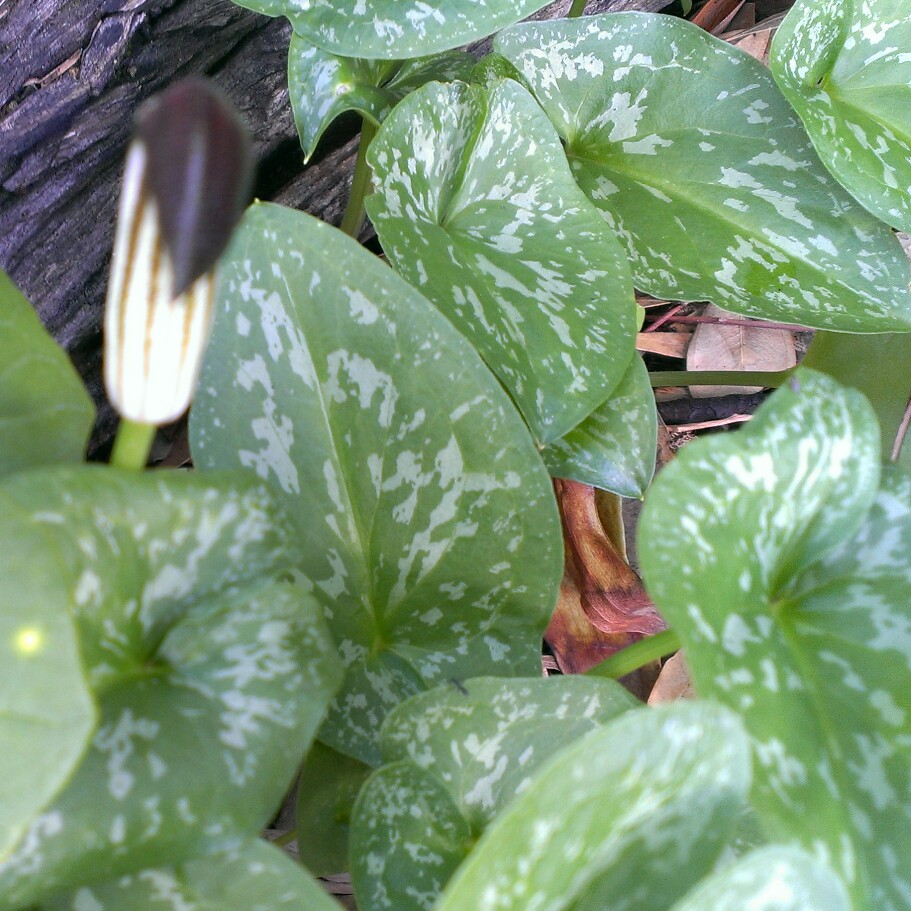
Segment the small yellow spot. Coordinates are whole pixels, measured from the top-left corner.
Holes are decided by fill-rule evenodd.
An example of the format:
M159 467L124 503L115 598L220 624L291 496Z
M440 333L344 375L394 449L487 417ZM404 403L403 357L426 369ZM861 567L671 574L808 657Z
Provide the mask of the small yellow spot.
M31 655L42 649L44 637L40 630L34 627L27 627L20 630L17 634L15 640L15 647L22 655Z

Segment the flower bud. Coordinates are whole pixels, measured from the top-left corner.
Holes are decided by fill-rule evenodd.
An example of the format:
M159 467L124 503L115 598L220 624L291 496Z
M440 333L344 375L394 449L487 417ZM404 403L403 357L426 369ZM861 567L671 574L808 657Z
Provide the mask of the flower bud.
M187 79L144 105L137 119L137 134L128 151L117 223L105 315L104 378L109 399L124 418L143 424L165 424L178 418L190 404L210 331L213 311L214 265L226 246L248 196L252 169L248 137L228 102L202 79Z

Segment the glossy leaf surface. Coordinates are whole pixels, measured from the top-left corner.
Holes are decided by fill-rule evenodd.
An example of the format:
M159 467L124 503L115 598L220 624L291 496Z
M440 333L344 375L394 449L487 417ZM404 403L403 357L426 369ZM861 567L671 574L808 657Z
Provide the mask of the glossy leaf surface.
M94 407L69 359L48 334L36 312L6 274L0 270L0 412L0 477L22 469L82 460L94 420Z
M545 448L542 454L548 469L554 477L571 479L627 497L641 497L650 483L654 470L657 442L657 414L648 372L641 358L635 355L622 380L609 399L574 429Z
M48 895L96 881L100 870L111 877L177 861L259 830L275 811L342 675L318 608L300 587L281 581L291 566L284 546L290 532L264 484L244 472L202 476L185 473L139 474L98 466L21 472L0 487L2 526L14 525L17 534L43 534L44 546L24 556L3 551L3 581L17 596L4 603L4 621L34 631L30 641L40 647L44 618L27 613L38 597L71 622L69 652L77 649L83 677L98 710L98 722L90 744L65 786L32 817L13 851L0 862L0 895L5 909L24 908ZM3 666L3 696L73 686L74 670L65 663L59 676L38 646L13 667ZM20 731L16 784L32 771L35 730ZM50 699L48 713L75 696L65 693Z
M401 62L358 59L337 56L320 48L295 33L291 38L288 63L289 91L298 135L306 158L312 156L323 133L336 118L349 111L356 111L376 124L380 124L396 104L409 93L427 82L436 80L444 82L467 77L476 62L467 52L455 51Z
M389 715L382 729L383 766L368 780L358 798L352 820L352 879L362 911L416 911L429 905L499 811L530 786L534 773L565 745L639 704L626 690L612 681L571 676L548 679L512 679L479 678L462 683L455 680L406 701Z
M82 888L70 895L44 903L42 911L339 911L340 906L301 868L279 850L255 839L247 839L228 851L192 860L170 868L146 869L110 882Z
M365 0L352 4L340 4L332 0L244 0L239 5L273 16L287 16L296 32L318 46L334 54L355 58L403 59L439 53L483 37L520 20L547 5L546 0L435 0L431 3L420 0Z
M754 59L687 22L670 17L620 13L560 22L515 26L497 37L494 50L514 62L562 136L577 181L614 229L629 254L636 286L658 297L691 300L706 299L735 312L816 327L868 333L911 328L911 270L891 232L856 203L820 164L804 129L765 68Z
M754 852L708 878L681 901L674 905L672 911L732 911L737 908L752 911L851 911L851 906L840 882L830 869L808 854L793 847L772 846Z
M292 210L261 204L250 209L224 266L216 322L190 430L196 464L253 467L279 491L295 523L298 564L314 586L349 672L320 739L331 746L373 765L379 760L376 734L386 713L408 695L449 676L534 674L539 668L540 639L554 605L562 569L562 542L549 478L520 417L473 349L426 300L372 255L333 228Z
M539 771L530 784L492 823L449 884L435 908L439 911L519 911L533 907L587 911L627 911L668 907L712 868L750 783L749 741L735 715L710 703L681 703L671 706L632 711L572 743Z
M770 57L770 70L790 103L799 114L823 162L850 193L879 218L894 227L911 231L911 20L905 0L798 0L776 33Z
M898 911L906 906L911 865L911 808L908 671L911 661L911 609L911 478L897 469L889 469L879 490L879 431L868 401L822 374L803 370L795 376L798 390L782 387L742 432L689 445L655 482L642 519L639 552L650 594L684 643L696 690L736 707L750 731L757 760L754 803L772 837L798 839L817 856L825 856L847 881L856 911Z
M572 179L558 136L532 97L515 82L504 80L484 88L462 84L428 85L401 103L371 144L368 156L374 175L376 192L366 204L386 254L397 270L427 297L466 335L510 392L540 443L551 442L571 430L605 401L624 376L633 354L636 314L630 274L619 244Z

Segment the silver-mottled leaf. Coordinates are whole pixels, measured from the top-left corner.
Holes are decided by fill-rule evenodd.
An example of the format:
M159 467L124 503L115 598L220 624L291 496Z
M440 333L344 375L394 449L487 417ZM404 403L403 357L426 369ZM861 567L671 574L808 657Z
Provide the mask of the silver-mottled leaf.
M654 473L657 442L657 414L648 372L641 358L635 356L622 380L609 399L578 426L543 450L545 464L554 477L571 479L627 497L642 497Z
M770 56L771 72L806 127L820 157L842 185L872 213L895 228L911 231L911 18L906 0L798 0L776 33Z
M547 5L547 0L395 0L359 0L353 3L339 3L334 0L242 0L239 5L273 16L285 15L291 22L296 32L331 53L356 58L402 59L433 54L460 46L520 20Z
M288 78L291 103L298 135L306 158L312 156L323 133L336 118L349 111L355 111L376 124L381 123L396 104L409 93L429 81L448 81L467 77L476 61L468 52L454 51L402 62L355 59L337 56L318 47L299 35L293 33L289 47Z
M709 299L728 310L817 327L863 332L906 331L911 327L911 270L891 232L856 203L822 167L804 129L765 68L747 54L674 17L619 13L568 21L516 26L496 37L495 50L514 62L562 136L576 178L626 246L637 286L659 297L689 300Z
M2 553L2 587L16 586L4 612L28 610L37 594L72 622L82 670L100 717L89 746L65 786L26 821L28 825L12 852L0 862L0 892L5 910L29 907L49 894L97 881L101 869L110 877L176 861L258 831L274 812L319 724L342 674L317 604L299 586L283 581L291 566L286 546L291 534L266 485L249 474L136 473L95 466L21 472L4 482L2 520L28 539L33 529L43 532L45 545L30 555L23 570L6 562L24 556L16 551ZM48 679L39 694L52 685L72 686L71 671L60 677L44 662ZM31 750L17 753L19 764L32 761Z
M622 250L595 209L575 185L557 134L534 100L519 84L505 79L483 88L460 83L426 86L401 103L370 146L368 157L373 169L376 193L367 200L367 208L389 260L408 281L426 295L473 344L510 392L540 443L551 442L571 430L605 401L624 376L633 355L637 316L630 274Z
M697 692L724 701L740 711L751 735L757 761L754 803L772 837L795 839L836 868L847 882L856 911L901 911L911 893L911 785L907 772L911 761L909 675L911 668L911 478L896 469L888 470L879 491L879 432L869 402L824 375L804 370L795 375L796 390L786 387L778 391L746 429L734 435L689 445L656 481L642 517L639 551L648 587L663 615L682 636Z
M577 676L555 678L454 680L405 701L387 717L380 735L385 765L364 784L351 819L352 878L361 911L420 911L429 907L499 811L530 786L534 773L567 744L641 704L615 681Z
M280 490L294 522L299 563L322 604L349 672L320 739L345 753L375 764L380 757L375 738L385 714L405 697L447 676L534 674L538 666L541 635L552 610L562 570L562 542L550 481L521 418L472 348L427 301L375 257L329 225L288 209L260 204L250 209L224 265L216 323L191 424L193 449L198 465L249 465Z
M707 879L673 907L670 911L851 911L851 906L841 882L831 869L800 849L775 845L755 851Z
M539 771L526 790L495 819L450 882L435 908L439 911L524 911L529 908L623 911L668 907L712 868L750 784L749 742L736 715L711 703L680 703L670 706L632 711L572 743Z
M173 867L145 869L113 881L81 888L73 893L44 903L41 911L340 911L340 906L298 865L276 848L256 839L247 839L220 853L187 861Z

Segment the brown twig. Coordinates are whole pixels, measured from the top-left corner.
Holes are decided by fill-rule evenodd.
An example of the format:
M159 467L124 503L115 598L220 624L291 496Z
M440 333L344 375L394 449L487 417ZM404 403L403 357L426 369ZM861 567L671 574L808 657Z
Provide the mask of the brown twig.
M669 430L675 433L685 433L700 430L716 428L738 423L742 423L750 421L753 416L749 414L736 414L726 418L719 419L687 424L667 425Z
M643 329L644 332L653 332L655 331L674 317L687 305L684 304L678 304L669 311L657 319L651 324Z
M739 318L678 315L667 314L663 322L668 322L684 324L699 324L703 323L721 325L766 329L777 329L795 332L801 332L808 331L808 327L795 324L791 324L761 320L739 319ZM656 323L642 331L651 331L653 327L657 325L658 321Z
M904 441L911 423L911 399L910 397L901 421L895 438L890 457L892 462L897 462L900 455Z

